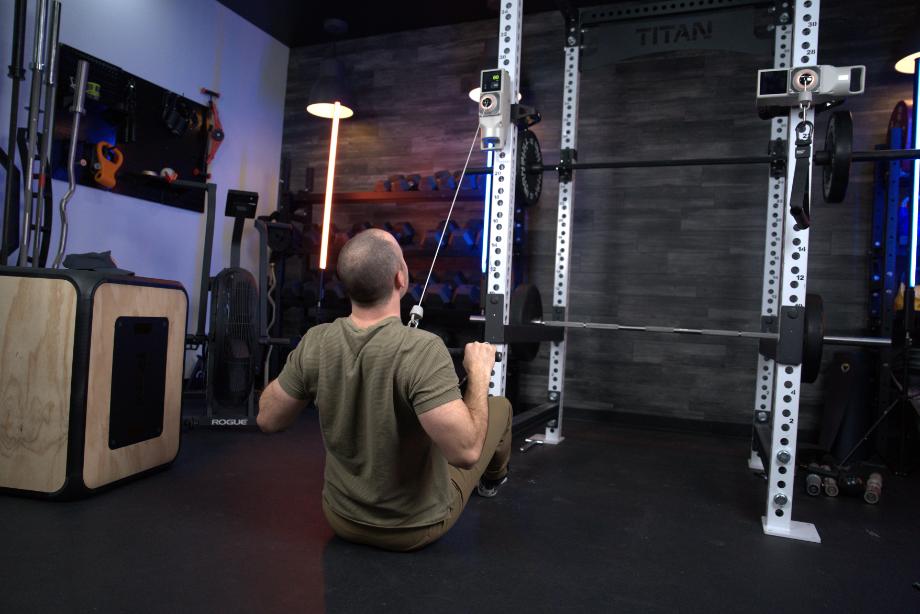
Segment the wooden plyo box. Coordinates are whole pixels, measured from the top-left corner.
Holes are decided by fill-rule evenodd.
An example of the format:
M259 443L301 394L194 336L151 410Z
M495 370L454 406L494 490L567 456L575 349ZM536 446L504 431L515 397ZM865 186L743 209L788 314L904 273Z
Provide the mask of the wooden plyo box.
M171 464L179 450L185 339L188 298L179 282L81 271L0 267L0 490L54 498L73 498Z

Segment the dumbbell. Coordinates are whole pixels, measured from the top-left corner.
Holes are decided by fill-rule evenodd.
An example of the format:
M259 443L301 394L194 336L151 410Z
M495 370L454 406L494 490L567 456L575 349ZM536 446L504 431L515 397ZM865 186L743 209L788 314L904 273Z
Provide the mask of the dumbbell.
M483 226L483 221L474 219L468 221L465 226L462 235L463 242L468 248L472 249L476 247L478 241L481 245L481 237Z
M417 189L420 191L436 191L438 187L436 179L432 176L425 176L420 178Z
M348 234L350 238L356 235L365 230L371 229L374 227L369 221L366 221L353 224Z
M408 182L410 191L414 191L418 190L421 180L421 176L418 174L411 174L406 177Z
M384 222L384 228L386 231L391 233L400 245L411 245L415 236L415 231L413 226L408 222L401 222L394 225L388 222Z
M419 283L423 285L426 279L428 279L429 284L441 282L441 274L433 270L429 279L428 274L428 268L423 270L409 270L409 277L410 283Z
M876 472L872 472L866 482L866 489L864 495L865 502L871 504L877 504L880 498L883 483L881 474Z
M409 183L404 175L392 175L388 178L391 184L391 191L409 191Z
M443 282L439 283L429 283L425 298L425 303L429 306L437 308L449 306L452 302L454 290L454 286L449 282Z
M817 496L821 494L822 479L820 475L816 473L808 473L806 476L806 493L811 496ZM819 467L813 463L808 466L809 471L815 471Z
M409 281L406 292L401 299L401 306L408 308L418 303L422 293L423 284L419 279L416 273L409 271L408 277Z
M453 304L457 309L470 310L475 309L479 306L481 297L481 291L480 286L472 284L458 285L454 291L453 298Z
M434 177L438 190L447 190L452 191L456 189L457 185L455 177L449 171L443 170L435 173Z
M434 249L437 245L443 229L445 222L443 219L438 225L436 229L432 230L426 231L422 246L427 248ZM459 226L455 222L451 221L447 223L447 227L442 244L443 246L447 246L451 244L453 234L459 230Z
M469 283L469 280L465 274L461 271L448 271L443 275L443 280L448 281L454 285L455 287Z
M474 247L473 245L474 251L481 252L483 247L484 233L482 229L476 232Z
M320 244L322 236L322 226L317 224L313 224L309 231L305 232L307 238L316 245ZM345 241L350 238L348 233L340 231L335 224L331 225L329 237L331 243L338 239L341 240L341 237L345 237Z
M461 185L461 189L470 190L477 190L478 188L477 175L464 175L463 180ZM456 182L460 182L461 171L455 171L454 176Z
M839 491L836 478L825 476L823 479L823 483L825 494L830 497L835 497L839 495ZM821 465L821 469L822 469L830 473L831 469L830 465Z
M413 305L418 304L421 298L424 285L423 283L411 283L408 288L405 296L410 298Z

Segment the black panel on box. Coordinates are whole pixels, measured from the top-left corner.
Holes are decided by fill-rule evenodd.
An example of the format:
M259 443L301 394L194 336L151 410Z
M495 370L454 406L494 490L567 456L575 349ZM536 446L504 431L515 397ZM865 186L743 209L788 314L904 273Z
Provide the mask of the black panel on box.
M773 96L786 94L788 89L788 72L785 68L778 70L765 70L760 72L760 82L758 90L758 94L762 96L767 95Z
M257 192L234 190L228 190L225 214L228 217L243 218L251 219L255 218L259 196Z
M157 437L163 433L163 426L168 336L169 328L168 317L123 317L117 319L115 325L109 430L109 448L113 450Z

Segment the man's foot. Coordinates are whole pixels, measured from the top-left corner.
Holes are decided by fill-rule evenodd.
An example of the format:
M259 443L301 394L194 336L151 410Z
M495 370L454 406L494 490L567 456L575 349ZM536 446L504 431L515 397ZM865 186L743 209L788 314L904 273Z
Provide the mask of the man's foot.
M497 495L499 487L508 481L508 474L503 477L495 480L491 480L484 477L481 478L477 486L477 495L488 498L494 497Z

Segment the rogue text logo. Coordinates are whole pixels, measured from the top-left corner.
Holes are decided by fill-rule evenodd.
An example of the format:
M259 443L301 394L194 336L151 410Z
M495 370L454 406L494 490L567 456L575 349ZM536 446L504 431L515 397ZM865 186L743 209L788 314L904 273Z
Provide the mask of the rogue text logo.
M635 32L639 37L639 46L652 46L674 44L682 42L691 42L699 40L711 39L713 34L712 21L694 22L690 24L666 25L636 28Z
M248 426L248 419L222 419L212 418L210 424L213 426Z

